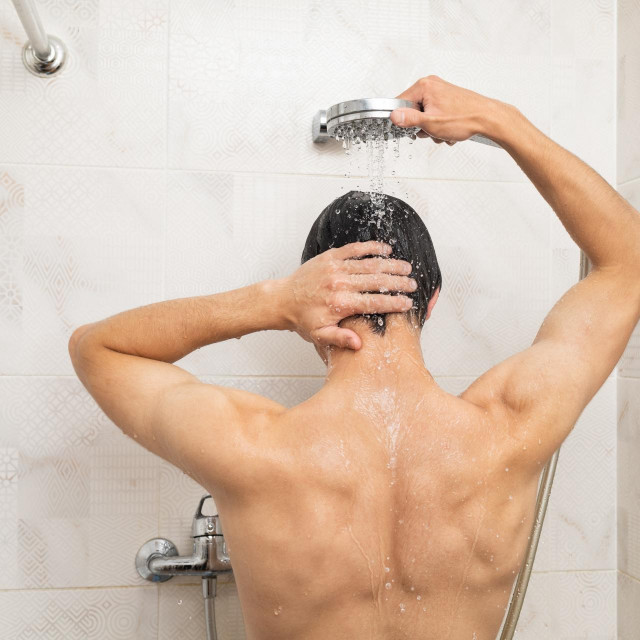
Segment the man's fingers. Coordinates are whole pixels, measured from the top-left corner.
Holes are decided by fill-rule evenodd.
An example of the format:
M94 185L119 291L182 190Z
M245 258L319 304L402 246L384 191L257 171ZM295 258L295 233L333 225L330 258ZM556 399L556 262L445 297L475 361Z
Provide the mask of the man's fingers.
M356 242L345 245L335 250L336 251L335 256L340 259L356 258L368 255L388 255L392 252L392 247L386 243L375 241L369 241L365 242Z
M421 85L420 81L416 81L413 85L397 96L395 98L399 99L407 100L421 104L423 99L424 89Z
M386 273L397 275L409 275L412 270L411 264L407 261L389 258L366 258L359 260L348 260L344 262L344 267L348 274L358 274Z
M407 108L402 108L400 109L396 109L390 113L390 117L393 123L398 126L403 128L410 127L422 127L424 123L424 113L415 109Z
M412 299L401 295L394 296L387 294L354 294L355 296L351 304L351 313L356 314L389 313L408 311L413 305Z
M337 346L341 348L345 348L357 350L361 347L361 340L356 332L349 329L344 329L332 324L331 326L323 327L313 332L312 337L314 342L322 346Z
M382 293L392 292L412 292L417 289L417 285L416 281L408 277L404 276L384 274L357 274L351 276L349 280L352 290L362 292L367 292L378 291Z

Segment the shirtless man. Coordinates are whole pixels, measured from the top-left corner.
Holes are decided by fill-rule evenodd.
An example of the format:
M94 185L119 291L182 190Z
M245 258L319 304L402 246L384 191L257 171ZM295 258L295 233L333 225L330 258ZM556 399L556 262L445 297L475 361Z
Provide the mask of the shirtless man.
M640 215L594 171L534 127L516 108L430 76L420 80L400 96L421 104L424 111L398 109L391 117L399 126L420 126L432 139L454 143L479 133L501 144L529 177L594 266L587 278L573 286L550 311L531 347L488 370L458 397L440 390L423 362L419 340L421 319L429 316L437 298L434 255L408 264L388 257L390 247L369 242L322 250L288 278L267 281L220 294L166 301L131 310L77 329L68 346L77 375L108 416L139 443L187 472L213 494L229 546L248 636L251 640L381 639L494 640L528 541L540 469L569 433L580 414L615 366L640 316ZM172 363L202 346L266 329L293 329L312 342L329 365L326 384L311 398L290 410L253 393L205 384ZM397 244L392 256L409 259ZM364 313L388 314L366 319Z

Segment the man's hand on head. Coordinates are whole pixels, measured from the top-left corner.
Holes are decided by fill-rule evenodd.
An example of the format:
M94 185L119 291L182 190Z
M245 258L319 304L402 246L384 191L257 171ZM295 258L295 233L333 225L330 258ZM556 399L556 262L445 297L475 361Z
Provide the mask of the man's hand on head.
M412 299L401 294L416 291L416 281L408 277L412 269L410 263L390 258L392 246L379 242L370 241L350 244L321 253L302 265L290 276L278 281L275 289L280 297L286 328L296 331L303 338L320 346L335 346L357 350L361 347L361 339L355 331L337 326L340 321L353 315L382 313L407 312L412 306Z

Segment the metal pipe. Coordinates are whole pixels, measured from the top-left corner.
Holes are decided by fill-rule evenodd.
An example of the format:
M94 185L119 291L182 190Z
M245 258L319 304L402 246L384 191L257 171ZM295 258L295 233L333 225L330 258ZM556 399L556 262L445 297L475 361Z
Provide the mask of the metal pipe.
M33 0L12 0L20 20L26 32L28 40L23 47L23 63L28 70L35 75L42 77L50 76L62 69L67 57L66 49L63 43L57 38L53 36L48 36L43 26Z
M512 640L514 635L523 604L531 574L545 517L557 465L560 450L560 446L554 453L542 471L535 509L535 517L524 561L517 578L499 640ZM584 279L588 274L591 266L588 258L582 250L580 256L579 280Z
M12 0L18 14L18 16L27 34L27 36L36 56L41 60L45 61L49 59L53 53L38 13L35 7L34 0Z

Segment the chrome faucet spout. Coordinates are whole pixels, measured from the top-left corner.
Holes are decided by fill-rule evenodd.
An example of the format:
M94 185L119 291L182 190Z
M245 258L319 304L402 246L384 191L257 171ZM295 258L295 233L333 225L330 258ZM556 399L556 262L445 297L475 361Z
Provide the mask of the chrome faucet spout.
M189 556L178 556L155 554L150 556L147 563L148 569L155 575L168 575L170 576L179 574L186 575L202 575L206 572L208 557L209 556L206 542L199 538L194 543L194 547L193 554Z
M155 583L168 580L174 575L197 575L209 579L220 573L232 572L231 564L218 515L203 515L202 508L205 501L211 498L207 493L200 501L195 514L192 525L193 553L187 556L180 556L176 547L171 541L163 538L155 538L145 543L140 549L136 557L136 568L140 576Z

